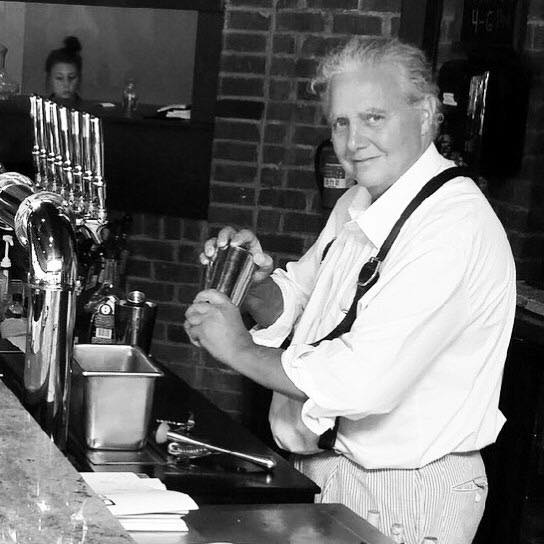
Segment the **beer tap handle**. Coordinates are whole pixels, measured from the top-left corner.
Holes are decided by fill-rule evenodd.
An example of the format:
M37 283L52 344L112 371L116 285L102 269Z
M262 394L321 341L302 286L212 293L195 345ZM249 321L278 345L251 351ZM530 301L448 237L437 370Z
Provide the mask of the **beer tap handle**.
M81 146L80 141L80 112L76 110L72 110L69 112L70 122L70 132L71 138L72 160L74 168L78 168L82 170Z
M92 155L91 132L91 115L85 112L81 114L81 124L80 128L81 138L82 162L83 169L82 184L84 198L87 217L94 217L94 207L92 185Z
M56 192L56 179L54 162L55 162L53 127L51 115L51 100L44 100L43 104L46 145L48 180L47 190Z
M105 197L106 199L105 188L105 183L103 166L104 162L104 152L103 139L102 122L100 118L92 116L91 120L92 146L93 172L94 174L93 182L96 199L96 207L97 217L100 222L105 222L106 218Z
M52 132L53 150L54 154L56 158L61 158L60 130L59 124L58 105L54 102L50 102L49 105L50 109L51 123Z
M92 152L92 160L93 172L95 179L101 181L103 178L103 145L102 126L100 118L93 116L91 118L91 130Z
M73 208L74 203L74 193L75 195L73 178L72 155L70 131L70 126L68 120L69 113L67 108L64 106L59 106L58 110L60 131L60 140L62 160L62 164L65 181L65 189L69 202Z
M53 142L51 121L51 117L50 100L46 99L43 102L43 112L45 136L45 147L48 157L53 154Z
M32 120L33 136L33 149L37 148L39 150L38 130L37 115L37 95L29 95L30 107L30 115Z
M36 115L38 131L38 138L41 180L41 189L47 188L48 182L47 152L44 112L44 102L42 97L36 95Z
M77 220L85 214L85 198L83 186L83 161L82 156L81 133L80 129L81 125L81 113L76 110L70 110L70 128L72 153L73 171L74 197L74 211Z
M40 151L39 134L37 112L37 95L30 95L29 99L30 101L30 114L32 122L33 136L33 140L32 155L35 174L35 186L40 189L42 182L41 178L40 157Z
M91 129L90 114L83 112L81 115L81 123L80 128L81 142L82 160L83 172L88 175L92 175L92 165L91 134Z
M51 122L54 159L55 175L57 181L56 186L57 192L63 195L66 182L63 170L63 161L61 147L61 139L59 123L59 117L58 104L52 101L50 104Z
M58 109L59 118L61 154L64 162L66 164L72 165L72 154L70 132L70 127L68 121L68 109L64 106L60 106Z

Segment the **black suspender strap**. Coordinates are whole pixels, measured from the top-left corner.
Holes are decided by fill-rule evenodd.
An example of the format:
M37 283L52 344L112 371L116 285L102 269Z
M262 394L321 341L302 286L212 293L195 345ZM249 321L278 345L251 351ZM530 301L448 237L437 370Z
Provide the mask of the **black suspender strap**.
M331 340L340 336L350 330L356 318L358 301L378 280L380 267L404 224L416 208L443 185L450 180L457 177L473 177L469 169L461 167L451 167L429 180L408 205L396 222L377 254L369 259L363 266L359 274L355 296L348 311L340 323L327 335L310 345L315 346L326 340ZM319 437L318 446L322 449L328 450L333 449L336 439L340 418L336 416L334 427L328 430ZM330 241L325 250L329 249L331 243Z

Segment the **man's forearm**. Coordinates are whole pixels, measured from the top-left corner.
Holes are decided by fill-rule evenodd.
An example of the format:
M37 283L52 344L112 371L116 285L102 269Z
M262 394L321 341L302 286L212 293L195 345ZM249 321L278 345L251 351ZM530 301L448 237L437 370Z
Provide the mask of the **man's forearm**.
M277 348L271 348L253 344L239 351L236 356L225 362L232 368L254 381L267 388L298 400L305 401L307 397L288 377L283 368L281 361L281 356L284 350Z
M249 313L260 326L265 327L272 325L283 312L283 297L280 289L271 278L267 278L251 287L244 302L243 309Z

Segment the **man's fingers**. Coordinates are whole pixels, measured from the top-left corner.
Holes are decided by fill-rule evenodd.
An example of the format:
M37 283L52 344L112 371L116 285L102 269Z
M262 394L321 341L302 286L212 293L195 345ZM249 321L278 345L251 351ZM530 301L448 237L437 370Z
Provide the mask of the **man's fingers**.
M198 292L194 300L193 305L205 303L210 304L219 304L231 302L230 301L229 297L218 291L214 289L209 289Z
M204 252L203 250L204 257L208 259L208 260L213 258L215 254L217 245L217 238L209 238L204 244ZM207 263L202 263L205 264Z
M225 227L220 230L217 236L217 247L224 247L228 245L233 237L235 237L236 233L235 229L231 227Z
M264 269L268 269L273 267L273 261L272 257L267 254L260 252L261 253L256 253L253 258L256 265L260 268Z
M193 311L191 312L187 312L185 318L186 316L186 320L185 323L192 327L200 325L202 322L203 314L201 314Z
M248 249L253 253L263 252L261 246L256 236L251 230L247 229L241 229L232 237L231 244L237 246L242 246Z
M189 307L185 313L186 320L189 324L193 326L201 324L203 318L211 309L211 305L206 302L195 302Z
M184 323L184 328L186 332L186 333L190 340L192 344L198 347L201 347L200 343L198 339L195 335L195 331L193 330L191 325L187 322Z

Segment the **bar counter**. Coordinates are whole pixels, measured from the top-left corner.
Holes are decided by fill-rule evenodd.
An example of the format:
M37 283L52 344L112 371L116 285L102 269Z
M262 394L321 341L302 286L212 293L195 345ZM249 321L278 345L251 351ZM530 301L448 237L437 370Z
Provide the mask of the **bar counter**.
M78 473L24 408L4 383L0 380L0 479L0 542L27 542L65 544L84 542L88 544L128 544L134 542L97 496L87 487Z
M318 544L333 542L348 544L391 544L392 541L346 507L338 504L268 504L204 505L186 516L189 533L127 533L97 496L87 486L71 463L57 448L19 401L16 395L4 382L16 387L9 361L22 365L22 353L0 339L0 370L5 373L0 381L0 471L2 482L0 489L0 542L27 542L65 544L83 543L92 544L202 544L214 541L274 543L283 542L311 542ZM225 502L228 498L253 497L257 503L275 496L293 500L299 497L312 497L318 488L296 472L284 461L279 461L279 477L274 484L275 475L259 471L246 474L239 469L230 473L225 466L217 476L212 469L192 471L193 489L212 487L198 496L217 502ZM227 425L226 432L234 430L236 439L243 435L225 419L217 419L218 411L187 389L184 396L206 422L206 409L218 425ZM124 470L140 470L140 465L93 466L89 462L87 469ZM162 389L162 402L157 403L156 410L173 409L166 388ZM159 472L165 481L176 482L175 469L169 477L162 463ZM186 466L178 476L178 487L187 487L187 480L183 474L189 470ZM237 487L250 489L250 495L241 494ZM258 446L259 441L248 439L251 445ZM260 445L261 454L267 451L265 445ZM173 388L177 383L166 380Z
M193 436L214 445L229 449L273 458L276 462L275 468L269 472L251 463L223 454L216 454L180 463L167 454L165 446L156 446L151 438L145 447L138 451L105 451L87 449L77 435L77 429L71 428L67 455L78 471L127 471L146 474L160 479L169 489L188 493L198 504L313 503L315 494L319 493L319 487L312 481L293 468L283 457L263 443L242 426L158 362L154 361L166 375L156 381L152 419L184 421L191 415L196 422ZM4 374L4 381L19 398L23 400L22 379L24 355L8 341L0 339L0 373Z

